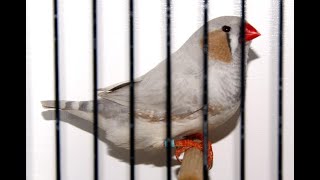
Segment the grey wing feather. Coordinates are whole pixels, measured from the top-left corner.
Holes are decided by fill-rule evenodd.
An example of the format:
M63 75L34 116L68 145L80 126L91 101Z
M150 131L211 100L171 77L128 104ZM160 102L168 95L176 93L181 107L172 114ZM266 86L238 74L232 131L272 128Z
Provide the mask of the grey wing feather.
M164 61L135 82L135 100L136 112L147 113L151 113L155 116L164 117L166 110L166 91L165 66L165 61ZM199 91L201 83L201 79L195 77L190 75L176 73L172 73L172 115L177 116L187 114L198 111L202 107L201 102L201 92ZM130 83L126 82L105 90L98 95L102 98L110 100L117 103L127 107L129 106L129 84Z
M125 81L123 82L122 82L109 86L105 88L100 88L97 90L101 92L101 94L105 94L102 92L108 93L121 88L130 84L130 81ZM140 82L143 78L143 76L140 77L134 80L136 81L133 82L137 83L135 82Z

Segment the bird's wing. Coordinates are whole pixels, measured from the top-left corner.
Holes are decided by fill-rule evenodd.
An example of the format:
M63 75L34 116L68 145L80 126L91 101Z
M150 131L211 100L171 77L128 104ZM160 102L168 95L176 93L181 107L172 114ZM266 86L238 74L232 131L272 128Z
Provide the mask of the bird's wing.
M165 120L166 108L166 82L164 73L155 73L155 72L138 80L135 84L135 107L136 116L153 121L158 121ZM202 108L201 93L201 79L195 77L191 75L173 75L172 80L172 98L171 102L172 116L172 120L176 120L183 119L188 116L198 111ZM107 99L127 107L129 107L129 83L127 82L113 87L105 90L99 93L99 96L104 99Z
M121 88L129 85L130 83L130 81L125 81L115 84L112 85L105 88L99 88L98 91L101 92L102 95L106 93L109 93ZM143 76L140 77L135 79L134 82L135 83L140 82L143 78Z

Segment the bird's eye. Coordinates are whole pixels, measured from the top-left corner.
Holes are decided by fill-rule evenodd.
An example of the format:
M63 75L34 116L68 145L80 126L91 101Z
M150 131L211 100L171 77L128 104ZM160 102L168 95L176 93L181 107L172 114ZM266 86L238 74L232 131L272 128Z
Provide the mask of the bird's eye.
M223 26L222 29L224 32L229 32L231 29L231 27L229 26Z

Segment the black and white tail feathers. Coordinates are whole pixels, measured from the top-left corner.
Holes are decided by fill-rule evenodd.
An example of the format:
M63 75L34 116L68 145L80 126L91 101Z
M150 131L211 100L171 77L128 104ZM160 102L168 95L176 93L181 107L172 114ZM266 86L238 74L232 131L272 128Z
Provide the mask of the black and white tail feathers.
M81 111L92 112L93 110L93 101L62 101L64 100L58 102L60 103L59 105L61 110L77 110ZM56 102L53 100L50 100L46 101L41 101L42 106L46 108L55 108L56 106Z

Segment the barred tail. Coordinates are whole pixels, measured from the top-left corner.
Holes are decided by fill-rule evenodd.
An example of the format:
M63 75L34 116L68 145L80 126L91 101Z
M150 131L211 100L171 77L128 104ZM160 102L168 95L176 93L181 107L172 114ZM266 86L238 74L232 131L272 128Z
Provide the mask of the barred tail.
M93 109L93 105L92 101L62 101L64 100L58 102L60 103L59 105L61 110L73 110L88 111L92 111ZM41 101L42 106L45 108L55 108L56 106L56 102L53 100L50 100L46 101Z

